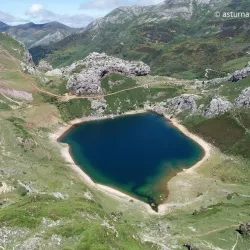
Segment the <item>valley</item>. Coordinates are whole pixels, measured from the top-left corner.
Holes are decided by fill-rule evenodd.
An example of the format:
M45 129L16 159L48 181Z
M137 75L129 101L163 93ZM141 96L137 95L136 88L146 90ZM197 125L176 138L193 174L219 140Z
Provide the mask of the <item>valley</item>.
M215 7L226 11L235 7L226 1L187 1L181 0L177 2L166 1L164 6L160 5L118 8L106 16L94 22L82 32L68 36L59 42L33 47L29 50L8 34L0 33L0 242L0 248L28 250L42 249L85 250L129 249L134 250L141 249L170 250L177 249L224 250L249 250L250 244L248 224L250 200L250 105L249 42L249 20L211 20ZM126 114L138 115L142 112L154 112L166 117L185 134L199 143L207 151L203 160L191 168L174 171L158 183L166 193L166 201L158 206L157 212L144 202L123 193L91 181L71 158L67 145L57 142L58 138L74 124L85 121L98 121L108 117L112 121L120 119ZM101 150L91 151L93 159L113 153L116 158L119 154L104 145ZM141 152L161 151L146 145L136 147ZM248 2L244 1L237 7L239 11L249 6ZM142 159L148 162L147 155Z

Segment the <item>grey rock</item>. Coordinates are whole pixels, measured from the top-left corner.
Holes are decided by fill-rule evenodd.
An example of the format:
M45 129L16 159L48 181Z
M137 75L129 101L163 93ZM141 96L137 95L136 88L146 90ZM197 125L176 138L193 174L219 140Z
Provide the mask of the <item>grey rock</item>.
M168 112L171 113L179 113L185 110L188 110L192 112L192 113L197 111L197 105L196 101L200 99L201 97L197 95L191 94L184 94L171 99L170 99L166 101L166 107Z
M29 64L29 63L33 64L33 60L31 55L27 50L24 52L23 59L24 62Z
M32 64L30 64L32 63L28 64L21 62L22 71L25 73L31 74L32 75L36 75L40 73L38 69Z
M240 70L235 71L231 77L230 80L234 82L236 82L250 75L250 66L246 67Z
M214 97L211 101L210 103L205 109L203 113L204 116L210 118L218 115L221 114L225 113L233 108L233 104L224 98L220 97Z
M82 94L98 94L102 93L101 84L101 78L108 74L113 73L118 73L122 74L126 76L141 76L149 74L150 70L150 67L142 62L138 61L127 61L117 58L109 56L104 53L99 54L99 53L94 52L87 57L83 60L78 61L67 67L59 69L55 69L46 73L45 76L56 76L61 77L68 80L67 87L68 90L75 94L81 95ZM81 72L79 73L74 73L76 70Z
M250 105L250 87L249 87L245 89L244 89L239 96L235 101L235 106L238 108L249 107Z
M43 60L41 60L38 65L38 69L42 71L49 71L53 70L53 68L47 61Z
M49 71L44 74L47 76L51 76L62 77L63 75L62 71L60 70L62 69L56 69Z
M91 109L94 111L93 114L94 115L99 117L103 115L105 110L107 107L106 101L105 99L101 100L95 100L91 99Z

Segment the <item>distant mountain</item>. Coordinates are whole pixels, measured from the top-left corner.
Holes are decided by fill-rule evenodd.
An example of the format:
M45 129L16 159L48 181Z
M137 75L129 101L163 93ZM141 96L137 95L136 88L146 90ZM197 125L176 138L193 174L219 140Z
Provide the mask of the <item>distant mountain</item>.
M8 33L12 35L18 40L25 44L26 48L31 48L32 46L43 45L47 45L53 42L57 42L70 35L73 33L78 31L78 29L71 28L65 25L58 22L53 22L42 24L36 24L31 22L26 24L23 24L15 26L10 26L4 23L0 22L0 31Z
M4 31L9 28L9 27L10 26L5 23L0 21L0 30L3 31Z
M250 34L250 22L249 18L231 18L215 17L215 12L232 11L243 11L250 8L250 3L246 1L240 1L222 0L218 1L212 0L167 0L160 4L142 7L138 6L124 7L117 8L104 17L93 22L84 29L81 33L73 34L58 42L47 46L39 46L31 48L30 51L36 64L40 59L47 59L54 67L66 66L77 60L85 58L90 52L106 52L107 54L131 60L141 60L150 65L153 73L155 74L189 78L200 78L205 76L206 69L215 69L209 73L214 77L227 74L222 68L223 64L230 60L243 57L248 49Z

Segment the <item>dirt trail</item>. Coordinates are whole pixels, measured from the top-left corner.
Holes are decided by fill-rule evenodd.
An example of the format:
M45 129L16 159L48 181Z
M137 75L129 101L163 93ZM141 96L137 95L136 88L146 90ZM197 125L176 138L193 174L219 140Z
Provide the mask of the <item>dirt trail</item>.
M150 83L144 84L129 88L118 91L112 93L99 95L89 96L85 96L67 95L69 94L61 95L55 94L41 88L37 86L37 84L32 81L28 76L19 69L15 72L19 72L25 80L27 80L38 92L46 94L57 98L62 101L68 101L74 99L94 99L103 98L109 96L116 95L116 94L132 90L140 88L146 88L150 86L150 85L154 85L156 83ZM7 58L13 61L17 66L17 68L20 68L20 65L17 63L17 59L15 58L6 51L3 51L8 55L3 55ZM172 78L169 80L174 83L176 82L181 83L188 82L185 80L180 80Z
M214 233L225 230L226 229L235 228L233 227L238 227L239 225L238 223L237 225L233 225L225 227L212 230L202 234L196 235L192 235L189 237L200 237Z

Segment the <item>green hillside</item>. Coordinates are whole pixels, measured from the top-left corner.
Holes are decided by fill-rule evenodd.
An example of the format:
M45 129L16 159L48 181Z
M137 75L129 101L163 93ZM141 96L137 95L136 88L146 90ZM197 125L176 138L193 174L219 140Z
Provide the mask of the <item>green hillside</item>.
M153 74L189 78L191 79L204 77L206 68L215 69L214 73L209 75L211 78L225 75L230 69L222 66L229 61L244 57L249 48L249 40L250 32L248 18L216 18L214 15L215 11L243 11L250 8L248 1L241 1L241 4L228 4L229 1L221 1L216 3L215 7L208 5L200 5L194 2L192 6L193 10L191 18L187 20L182 17L166 20L159 20L155 22L143 22L144 18L153 18L154 16L144 12L123 23L102 22L96 27L94 23L84 32L70 36L58 43L48 46L41 46L29 49L36 63L41 59L46 59L56 67L65 66L85 57L92 51L103 52L130 60L141 60L151 66ZM113 11L104 18L115 18L118 11ZM166 8L170 8L168 4L166 2ZM185 7L185 1L181 6Z

